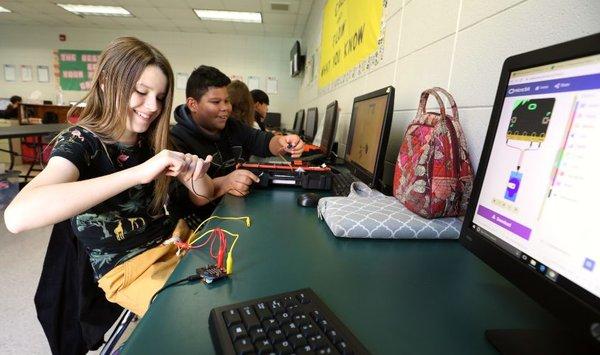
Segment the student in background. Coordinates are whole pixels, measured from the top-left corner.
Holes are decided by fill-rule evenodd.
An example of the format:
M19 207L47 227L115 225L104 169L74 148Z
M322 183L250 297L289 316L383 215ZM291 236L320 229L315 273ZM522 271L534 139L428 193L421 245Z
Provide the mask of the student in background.
M254 112L254 103L248 87L242 82L238 80L233 80L227 87L229 98L232 108L231 115L231 119L237 119L251 127L259 129L258 125L255 125Z
M169 119L173 93L173 74L169 62L157 49L135 38L123 37L112 41L100 56L92 87L85 97L86 106L82 110L78 124L62 132L58 136L48 164L45 169L23 188L7 208L4 214L7 228L14 233L54 224L69 218L75 234L88 252L94 275L109 301L117 303L142 317L154 293L161 288L179 260L175 253L177 249L174 245L161 245L172 233L176 224L164 212L170 180L174 178L189 191L189 199L199 206L209 201L200 195L211 197L213 190L212 180L206 175L212 157L201 159L194 155L168 150Z
M22 102L22 98L19 96L15 95L10 98L10 103L9 103L4 111L0 111L0 118L18 118L19 116L20 106Z
M251 91L251 93L254 103L255 121L262 131L266 130L264 122L266 118L268 110L269 102L269 97L264 91L257 89Z
M289 153L294 157L299 157L302 153L304 144L298 135L275 136L270 133L254 129L236 119L229 119L232 109L227 88L231 81L228 77L216 68L208 66L200 66L193 71L188 80L186 87L186 103L177 107L174 114L177 123L171 130L172 140L179 151L203 156L212 155L213 159L208 173L213 179L215 191L215 197L228 193L238 196L243 196L249 193L249 189L253 182L258 182L259 178L249 171L236 168L237 163L246 156L255 155L262 157Z

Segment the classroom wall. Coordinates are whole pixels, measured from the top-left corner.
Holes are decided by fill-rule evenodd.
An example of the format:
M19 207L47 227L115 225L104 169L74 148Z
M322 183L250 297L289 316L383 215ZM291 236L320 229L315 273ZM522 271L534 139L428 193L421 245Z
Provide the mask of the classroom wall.
M279 37L246 36L219 34L147 31L89 29L75 28L59 28L5 25L0 25L0 71L0 97L9 97L16 94L22 96L26 102L33 91L38 90L42 93L42 99L57 102L57 89L56 80L53 76L53 50L59 49L101 50L113 39L120 36L134 36L150 43L162 51L171 63L174 73L181 72L189 74L196 67L202 64L215 66L228 75L242 75L246 81L248 75L260 77L260 89L265 90L267 76L275 76L278 80L278 94L270 94L270 111L281 112L283 117L292 117L298 106L298 91L300 78L291 78L289 74L289 51L296 39ZM36 65L48 65L51 71L51 83L37 83ZM3 73L5 63L17 65L17 82L5 82ZM33 82L20 82L19 65L31 65L33 69ZM64 91L64 103L78 100L83 97L84 91ZM185 90L175 90L174 106L184 102L185 98ZM59 34L66 34L67 42L59 42Z
M386 28L383 60L368 73L328 93L319 92L316 79L313 83L305 74L299 93L299 108L318 106L321 124L327 103L338 99L340 110L336 140L340 143L340 152L344 152L354 97L390 85L396 87L392 129L386 158L385 181L392 182L394 165L401 140L408 123L415 115L419 96L424 89L435 86L447 88L454 96L459 108L460 120L465 133L473 166L477 169L503 62L512 55L600 32L600 1L592 0L388 0L383 16ZM319 53L323 8L327 0L317 0L314 4L301 43L308 57L315 52L316 69L319 64Z

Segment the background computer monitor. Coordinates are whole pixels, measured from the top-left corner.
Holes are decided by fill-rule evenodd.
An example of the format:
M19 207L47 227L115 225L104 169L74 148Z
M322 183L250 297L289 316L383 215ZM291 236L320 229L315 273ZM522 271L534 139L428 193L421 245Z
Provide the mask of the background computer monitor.
M281 126L281 113L275 112L267 112L267 114L264 123L267 128L275 129L279 129Z
M297 134L303 134L303 126L305 113L304 109L301 109L296 112L293 126L292 131Z
M565 326L595 347L600 347L600 239L597 224L600 193L598 187L600 140L600 34L507 58L504 64L479 167L460 237L461 243L502 275L556 315ZM521 353L528 353L533 342L522 333L502 338L505 332L487 331L488 341L499 347L499 342L522 338ZM566 342L554 333L541 336L546 341ZM582 345L587 342L579 339L572 344ZM572 347L570 353L577 353Z
M10 99L8 98L0 98L0 110L6 110L6 109L10 103Z
M389 86L355 98L351 115L345 159L351 173L370 186L379 189L382 185L383 166L393 113L394 88Z
M305 125L303 137L305 142L312 143L315 137L317 131L318 125L318 111L317 107L307 108L306 114Z
M338 115L338 104L337 100L332 102L328 105L326 109L323 128L321 140L320 147L322 151L325 156L330 156L335 137L336 127Z

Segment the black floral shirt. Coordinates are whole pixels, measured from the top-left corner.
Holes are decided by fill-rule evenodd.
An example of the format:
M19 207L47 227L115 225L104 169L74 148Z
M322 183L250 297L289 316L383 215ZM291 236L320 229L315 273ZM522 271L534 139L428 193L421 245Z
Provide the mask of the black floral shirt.
M174 222L165 215L151 216L149 209L153 194L154 183L134 186L82 213L71 218L71 225L76 235L87 250L94 273L97 280L117 265L159 244L169 237L174 227ZM63 132L58 137L51 155L64 158L73 163L79 171L79 181L106 175L135 166L149 159L153 154L149 146L141 139L133 146L128 146L118 143L111 144L102 142L99 137L82 127L74 126ZM77 198L72 196L65 198Z

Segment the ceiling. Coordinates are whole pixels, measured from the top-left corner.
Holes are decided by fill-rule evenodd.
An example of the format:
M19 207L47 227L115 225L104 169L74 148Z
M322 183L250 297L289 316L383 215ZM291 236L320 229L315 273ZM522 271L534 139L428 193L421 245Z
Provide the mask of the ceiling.
M303 33L314 0L3 0L0 5L12 11L12 13L0 13L0 24L16 24L23 25L73 27L105 29L149 30L200 33L213 33L287 37L301 37ZM192 10L200 9L262 12L263 24L212 21L201 21ZM133 13L133 17L78 16L59 7L55 3L120 6ZM283 4L288 5L288 10L274 10L272 4Z

